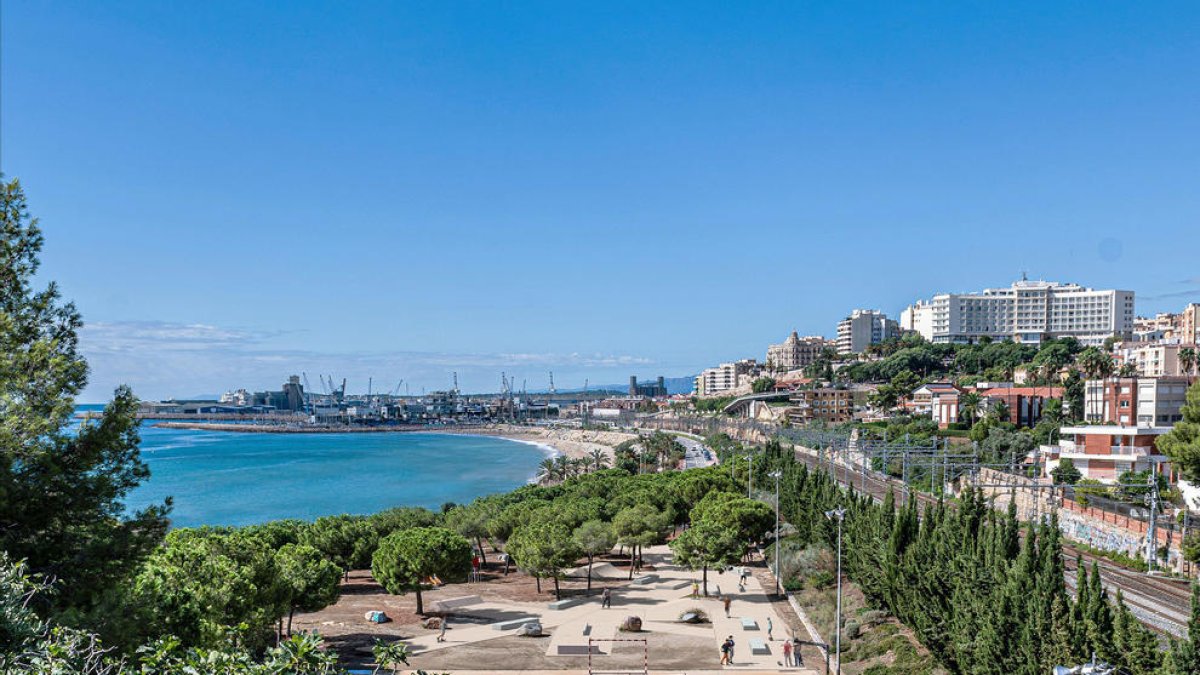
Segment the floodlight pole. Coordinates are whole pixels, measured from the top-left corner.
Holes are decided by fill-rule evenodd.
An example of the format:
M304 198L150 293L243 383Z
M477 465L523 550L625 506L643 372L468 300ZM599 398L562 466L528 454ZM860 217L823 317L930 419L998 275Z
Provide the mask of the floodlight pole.
M752 498L752 463L753 455L748 454L745 456L748 461L748 477L747 498Z
M776 512L775 527L775 592L776 596L781 595L780 566L780 486L781 471L775 471L768 475L775 479L775 508Z
M842 525L846 510L840 507L833 510L825 512L826 517L832 520L836 519L838 524L837 535L837 591L835 636L836 674L841 675L840 662L840 649L842 626L842 547Z

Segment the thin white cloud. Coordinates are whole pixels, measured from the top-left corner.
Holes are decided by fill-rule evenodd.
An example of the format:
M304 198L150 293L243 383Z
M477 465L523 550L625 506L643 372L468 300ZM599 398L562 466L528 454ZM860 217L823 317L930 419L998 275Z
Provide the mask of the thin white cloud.
M256 390L277 389L287 376L307 372L315 389L321 390L317 373L351 380L351 391L365 391L368 378L374 378L376 390L391 390L402 377L414 391L449 387L453 371L458 373L461 386L468 391L498 391L501 371L522 382L527 374L530 388L545 388L551 370L561 386L603 377L621 381L623 377L656 363L653 359L629 355L594 353L454 353L407 351L380 353L344 353L273 349L272 338L281 335L200 324L181 324L162 322L101 322L86 325L81 334L81 349L93 369L83 400L103 400L118 384L130 384L138 395L150 399L216 394L226 390L243 387Z

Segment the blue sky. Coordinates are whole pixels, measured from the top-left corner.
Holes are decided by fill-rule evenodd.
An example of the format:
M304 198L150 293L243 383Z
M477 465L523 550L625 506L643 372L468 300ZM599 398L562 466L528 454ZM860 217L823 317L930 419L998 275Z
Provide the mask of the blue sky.
M87 400L100 400L120 381L151 398L275 386L293 371L329 372L364 390L366 377L438 389L458 370L465 389L495 390L502 369L541 388L550 369L560 387L641 375L687 375L720 360L757 355L791 330L826 334L854 306L889 311L938 292L1004 285L1021 275L1136 290L1139 314L1172 309L1200 299L1200 6L1195 3L467 3L104 3L7 1L3 17L3 172L21 178L48 237L42 275L58 280L89 321L83 344L94 370Z

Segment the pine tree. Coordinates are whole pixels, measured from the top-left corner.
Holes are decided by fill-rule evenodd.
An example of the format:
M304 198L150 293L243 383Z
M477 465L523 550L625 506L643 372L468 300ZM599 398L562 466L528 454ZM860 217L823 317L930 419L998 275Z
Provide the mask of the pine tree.
M0 547L14 559L25 559L32 571L56 579L55 609L89 609L105 589L113 588L136 568L164 537L169 502L131 514L124 507L125 496L150 475L138 451L137 401L128 387L119 388L100 420L71 429L75 400L87 382L87 364L77 350L81 317L72 304L63 301L53 282L38 291L34 286L43 239L36 220L30 217L21 185L16 181L0 183L0 449Z

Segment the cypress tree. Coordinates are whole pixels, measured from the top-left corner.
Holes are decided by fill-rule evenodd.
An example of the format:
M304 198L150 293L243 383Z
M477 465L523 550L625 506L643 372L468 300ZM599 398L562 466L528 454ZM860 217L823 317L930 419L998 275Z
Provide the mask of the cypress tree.
M1113 641L1113 620L1106 590L1103 587L1100 572L1097 563L1093 562L1090 581L1091 586L1088 593L1088 605L1086 609L1087 632L1090 644L1099 658L1105 661L1112 662L1116 656Z
M1063 596L1058 596L1052 599L1051 608L1051 618L1048 636L1043 646L1042 653L1041 672L1046 673L1052 672L1052 668L1057 665L1069 666L1074 664L1076 659L1075 638L1071 613L1066 600Z
M1114 642L1116 652L1111 663L1121 667L1134 675L1152 675L1159 670L1162 660L1162 656L1157 639L1151 631L1140 624L1124 602L1123 594L1118 590L1114 612Z
M1200 585L1193 584L1192 591L1190 616L1187 628L1187 635L1185 639L1173 643L1169 655L1169 668L1168 672L1172 675L1192 675L1200 672Z

